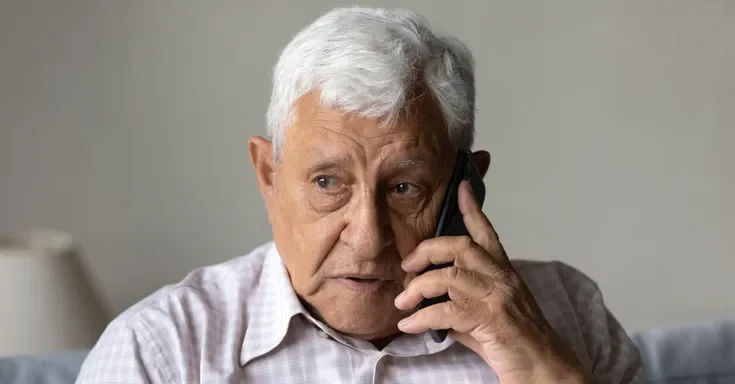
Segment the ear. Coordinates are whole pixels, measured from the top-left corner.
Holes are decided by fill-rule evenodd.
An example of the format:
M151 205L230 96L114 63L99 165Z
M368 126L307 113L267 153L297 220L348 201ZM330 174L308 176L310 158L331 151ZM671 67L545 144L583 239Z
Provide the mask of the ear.
M259 189L264 200L269 214L271 213L271 207L275 178L275 169L276 165L273 159L273 148L271 142L262 137L254 136L249 139L248 146L251 162L255 172Z
M478 170L483 179L489 168L491 160L491 156L489 152L482 150L480 151L475 151L472 155L472 159Z

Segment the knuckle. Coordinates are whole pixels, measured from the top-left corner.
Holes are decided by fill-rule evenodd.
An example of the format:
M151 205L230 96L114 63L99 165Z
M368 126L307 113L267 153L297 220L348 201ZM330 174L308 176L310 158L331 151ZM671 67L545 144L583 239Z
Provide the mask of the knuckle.
M474 241L471 237L467 235L464 235L459 237L458 242L458 247L461 249L465 249L472 248L474 245Z
M459 277L460 273L460 269L454 266L443 268L442 269L442 273L446 279L450 281L455 280Z
M486 232L482 232L476 236L476 242L486 247L490 247L492 244L493 237L491 236Z
M513 284L517 283L506 283L504 288L498 296L496 304L503 313L511 315L512 318L517 318L519 307L524 305L524 294L521 287Z
M498 282L494 280L490 280L490 281L485 283L485 294L480 300L489 303L489 307L495 307L497 301L496 294Z
M418 243L412 252L412 254L418 254L424 252L427 246L428 240L425 240Z
M504 278L507 284L511 290L515 292L523 286L523 280L519 274L509 269L504 269Z
M473 279L473 283L477 286L482 288L486 293L486 297L492 294L495 285L492 279L487 278L486 276L478 273L472 273Z
M447 315L452 317L455 318L461 317L464 311L463 308L459 306L452 302L449 302L445 307L445 311Z
M487 245L488 243L489 252L494 255L500 256L504 254L504 250L500 242L499 241L491 240L493 241L488 241Z

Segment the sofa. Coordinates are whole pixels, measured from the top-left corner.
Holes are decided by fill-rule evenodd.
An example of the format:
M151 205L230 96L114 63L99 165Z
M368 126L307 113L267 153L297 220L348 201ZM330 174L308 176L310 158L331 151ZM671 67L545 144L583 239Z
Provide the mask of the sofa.
M647 383L656 384L735 384L735 319L705 322L677 327L655 328L633 333L632 337L639 347L647 369ZM76 350L35 356L24 356L0 358L0 384L72 384L88 351Z

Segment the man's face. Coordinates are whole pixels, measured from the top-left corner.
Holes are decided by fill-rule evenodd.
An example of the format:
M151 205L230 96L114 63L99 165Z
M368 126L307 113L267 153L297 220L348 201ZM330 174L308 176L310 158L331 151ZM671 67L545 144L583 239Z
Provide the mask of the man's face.
M394 299L413 277L402 271L400 263L421 241L431 235L455 158L438 111L428 98L407 116L403 116L394 126L387 128L377 120L361 118L319 105L317 93L310 93L296 103L295 124L288 129L279 162L272 164L271 183L264 192L276 245L287 269L294 289L312 312L338 331L368 340L389 336L397 332L396 322L406 316L394 307Z

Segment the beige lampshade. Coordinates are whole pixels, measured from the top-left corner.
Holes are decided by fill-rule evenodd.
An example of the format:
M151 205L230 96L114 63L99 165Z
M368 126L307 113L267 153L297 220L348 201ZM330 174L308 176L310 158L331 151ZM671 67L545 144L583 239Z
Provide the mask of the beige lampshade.
M38 230L12 235L0 236L0 356L24 354L33 354L92 347L108 322L103 307L94 292L80 258L79 249L67 233L48 230Z

